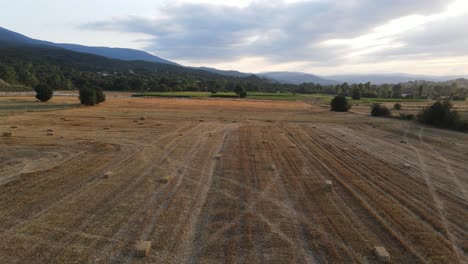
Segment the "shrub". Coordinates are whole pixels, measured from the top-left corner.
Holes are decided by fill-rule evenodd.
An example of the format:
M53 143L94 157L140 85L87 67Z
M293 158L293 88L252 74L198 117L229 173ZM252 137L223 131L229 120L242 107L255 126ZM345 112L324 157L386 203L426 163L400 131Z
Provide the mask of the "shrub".
M377 103L376 103L371 106L371 114L372 116L381 117L390 117L391 115L390 111L388 109L385 105Z
M341 112L348 112L351 107L351 106L345 96L339 95L332 100L331 105L331 109L332 111Z
M411 114L400 113L399 119L402 120L413 120L415 119L415 115Z
M106 97L103 91L100 87L92 87L84 86L86 87L81 87L79 90L79 96L81 104L89 106L92 106L100 103L105 101Z
M35 97L42 102L46 102L50 100L52 98L53 94L53 90L46 84L38 84L34 89L35 93L36 91L36 95Z
M2 88L10 86L9 84L2 79L0 79L0 88Z
M0 92L33 92L34 90L33 88L20 85L9 85L4 87L0 86Z
M98 104L105 101L106 99L106 98L105 94L104 94L102 89L100 87L96 87L95 89L96 99L96 104Z
M240 96L241 92L245 90L244 89L242 85L241 84L237 84L234 88L234 90L233 90L236 94Z
M457 111L452 110L452 105L448 99L443 101L438 101L423 110L418 114L417 119L419 122L430 125L440 128L446 128L459 130L464 131L468 131L468 123L461 120L459 115Z
M92 88L86 87L82 87L84 88L80 88L79 93L79 97L81 104L89 106L92 106L96 104L97 102L96 94L96 90Z
M402 109L402 105L400 103L396 103L393 108L396 110L401 110Z
M243 91L241 91L239 95L241 99L242 98L246 98L247 96L247 92Z

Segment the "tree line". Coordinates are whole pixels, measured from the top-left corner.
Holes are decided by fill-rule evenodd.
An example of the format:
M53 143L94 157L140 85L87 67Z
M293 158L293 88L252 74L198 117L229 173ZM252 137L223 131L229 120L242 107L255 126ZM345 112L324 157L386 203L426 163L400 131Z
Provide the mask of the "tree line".
M193 91L214 92L233 92L240 87L245 92L275 92L310 94L329 94L349 96L354 99L379 97L384 98L432 98L449 97L455 100L465 100L467 92L468 81L462 82L435 83L429 82L414 82L392 85L387 84L379 85L369 83L331 85L325 86L313 83L304 83L299 85L279 83L253 75L245 77L237 77L221 75L202 70L173 65L140 61L129 62L109 59L95 55L79 53L60 49L41 47L22 46L20 47L6 47L0 48L0 79L12 85L21 85L33 88L40 84L45 84L53 90L65 90L80 89L83 79L90 88L112 91L159 92Z

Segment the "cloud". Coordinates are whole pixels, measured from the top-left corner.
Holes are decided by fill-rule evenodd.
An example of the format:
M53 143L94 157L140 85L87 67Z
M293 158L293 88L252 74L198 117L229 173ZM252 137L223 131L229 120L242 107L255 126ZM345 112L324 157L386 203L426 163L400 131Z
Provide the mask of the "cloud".
M307 61L311 65L316 66L320 65L331 66L355 60L369 60L391 56L404 56L410 54L432 54L457 55L457 51L466 55L466 35L461 32L468 25L466 17L458 16L440 20L426 21L408 28L405 20L398 25L398 19L407 17L426 18L445 12L448 4L446 0L351 0L347 1L333 0L316 0L314 1L255 1L243 6L177 2L163 7L152 17L122 17L104 21L97 21L82 25L80 29L99 31L114 31L132 33L142 33L150 36L146 50L169 59L192 62L209 62L216 63L241 60L249 57L262 58L273 64L301 62ZM335 39L335 45L323 45L332 43Z

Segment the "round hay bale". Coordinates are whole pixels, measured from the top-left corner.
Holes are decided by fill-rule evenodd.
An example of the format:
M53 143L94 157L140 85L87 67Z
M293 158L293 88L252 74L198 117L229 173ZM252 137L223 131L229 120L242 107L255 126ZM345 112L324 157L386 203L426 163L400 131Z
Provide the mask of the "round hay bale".
M113 174L113 172L109 172L111 171L104 173L103 176L104 179L109 179Z
M171 181L171 177L168 176L168 177L161 178L156 181L161 184L166 184L170 182Z
M147 118L145 117L140 117L140 120L143 121L147 120Z

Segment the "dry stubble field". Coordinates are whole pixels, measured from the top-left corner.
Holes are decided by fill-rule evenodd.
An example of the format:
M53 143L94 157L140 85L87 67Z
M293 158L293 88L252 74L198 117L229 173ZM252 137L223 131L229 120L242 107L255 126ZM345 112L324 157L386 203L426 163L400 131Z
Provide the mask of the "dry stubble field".
M18 112L0 116L0 132L11 131L14 137L0 139L0 263L352 263L379 263L373 252L374 246L383 246L389 251L393 263L466 263L468 251L468 135L424 127L408 122L368 117L363 114L330 112L324 107L298 102L124 98L112 98L99 107L69 109L46 112ZM145 258L135 258L133 248L137 240L152 240L151 254ZM333 192L326 192L323 187L326 180L333 181ZM76 102L76 98L55 98L59 100ZM102 175L109 171L114 173L107 180ZM48 128L54 131L54 136L46 136Z

